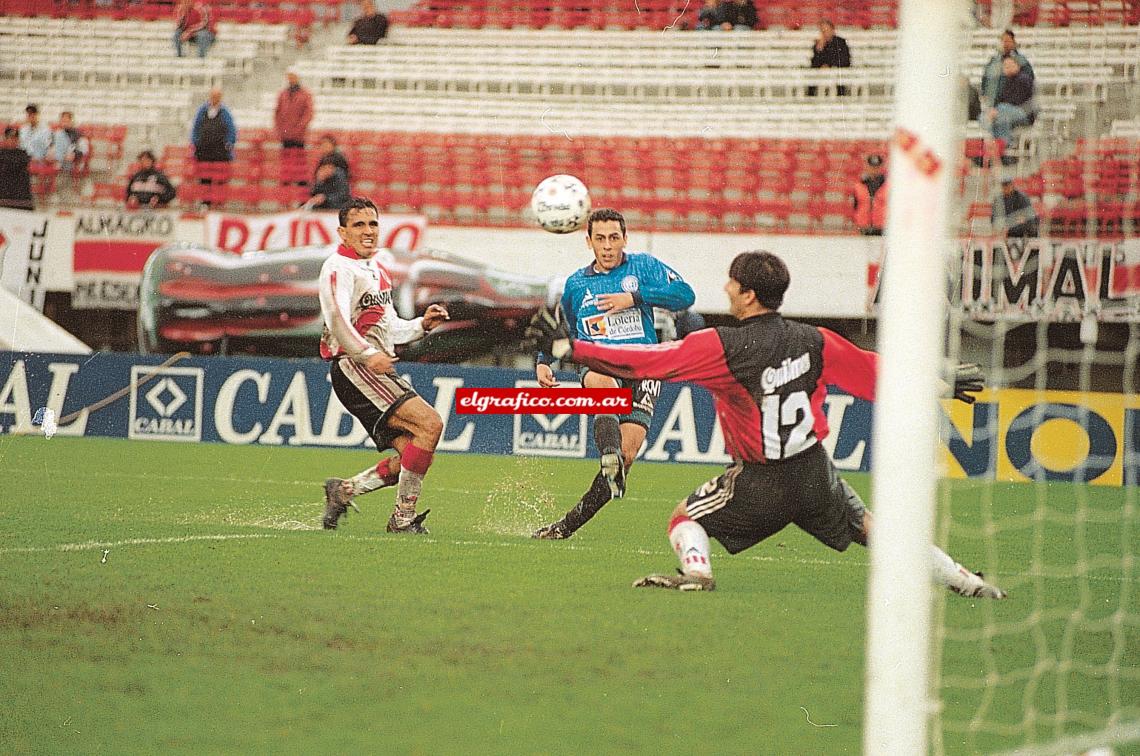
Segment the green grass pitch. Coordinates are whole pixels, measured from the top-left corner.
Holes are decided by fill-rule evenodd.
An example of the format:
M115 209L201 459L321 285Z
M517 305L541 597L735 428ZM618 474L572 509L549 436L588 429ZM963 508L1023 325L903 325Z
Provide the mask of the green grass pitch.
M0 752L594 753L855 754L861 750L867 552L857 547L837 555L792 528L735 558L713 545L718 591L706 594L631 589L632 579L676 564L663 533L676 501L717 471L712 467L640 464L632 472L629 497L612 503L571 541L535 542L526 535L573 504L595 471L591 462L439 454L427 480L421 504L432 508L430 538L383 533L394 495L390 489L368 495L335 533L318 530L324 477L351 475L377 459L373 452L149 443L92 439L0 437L0 701ZM1034 542L1011 530L998 562L1013 599L989 605L951 597L944 604L947 623L961 628L988 622L1015 623L1037 603L1042 580L1056 604L1075 599L1077 580L1025 574ZM980 486L964 482L954 488L954 518L968 535L950 543L963 562L985 558L985 543L968 536L977 517ZM1088 602L1129 600L1125 665L1138 665L1140 599L1122 590L1119 568ZM942 673L966 677L986 674L990 662L967 643L948 645ZM1032 666L1036 645L1028 633L1001 637L1001 668ZM1021 692L1000 690L990 716L1020 722ZM951 753L1021 741L951 734L945 746ZM1033 487L1004 486L1000 499L1014 510L1033 511ZM1088 529L1097 553L1124 548L1109 526ZM967 721L982 694L965 692L946 706ZM1092 633L1077 644L1091 659L1115 641ZM1119 490L1095 492L1094 503L1109 509L1125 496ZM1134 675L1116 692L1135 707L1140 685ZM1045 546L1065 565L1063 532ZM854 486L866 495L869 480L853 474ZM1079 693L1069 704L1095 707Z

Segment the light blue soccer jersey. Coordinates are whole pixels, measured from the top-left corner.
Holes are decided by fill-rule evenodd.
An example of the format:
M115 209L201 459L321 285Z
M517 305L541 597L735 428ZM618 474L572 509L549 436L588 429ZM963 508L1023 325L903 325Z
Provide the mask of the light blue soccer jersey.
M658 341L654 326L653 307L676 311L690 308L696 299L693 289L670 267L651 255L643 253L625 253L622 262L615 268L602 274L595 271L593 263L573 273L566 282L561 300L563 316L577 339L608 344L652 344ZM597 295L628 292L634 296L634 307L619 311L602 312L596 305Z

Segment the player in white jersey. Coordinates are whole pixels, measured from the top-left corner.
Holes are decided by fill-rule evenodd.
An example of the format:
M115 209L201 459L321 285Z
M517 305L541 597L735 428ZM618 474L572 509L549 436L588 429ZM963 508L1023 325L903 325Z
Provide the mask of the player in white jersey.
M416 514L416 505L426 473L443 430L442 419L395 370L395 345L417 340L450 317L444 305L430 304L423 317L405 321L395 313L391 277L375 256L379 249L379 224L377 207L367 198L354 197L340 211L338 232L343 242L322 266L318 291L325 328L320 345L321 357L330 361L331 386L344 407L362 423L379 450L394 448L399 456L388 456L350 479L329 478L325 483L324 529L334 529L349 507L355 508L353 497L397 484L396 505L387 525L388 532L428 533L422 523L429 510Z

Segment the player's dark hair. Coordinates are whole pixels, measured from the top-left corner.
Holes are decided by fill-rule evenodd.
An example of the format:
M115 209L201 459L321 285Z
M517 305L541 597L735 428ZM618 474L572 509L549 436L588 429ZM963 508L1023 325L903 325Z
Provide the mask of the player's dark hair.
M377 207L369 198L361 196L353 197L340 209L338 217L339 219L339 226L343 228L348 228L346 227L349 212L353 210L367 209L371 209L379 215Z
M622 214L615 210L610 208L600 208L591 212L587 220L587 235L592 237L592 230L595 222L615 221L619 223L623 238L626 234L626 223Z
M739 284L742 290L750 290L754 292L758 301L766 308L776 311L782 304L784 295L790 285L790 276L787 266L778 256L766 251L751 251L738 254L730 265L729 276Z
M5 126L4 131L4 139L9 139L18 138L19 133L17 128L13 126Z
M1016 42L1016 37L1013 30L1008 28L1003 31L1003 36L1007 35Z

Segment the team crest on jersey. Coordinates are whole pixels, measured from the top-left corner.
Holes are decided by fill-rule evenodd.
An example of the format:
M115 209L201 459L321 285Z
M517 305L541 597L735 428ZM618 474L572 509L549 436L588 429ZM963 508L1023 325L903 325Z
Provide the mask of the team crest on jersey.
M624 292L631 293L636 292L639 288L639 281L634 275L627 275L621 280L620 287Z
M585 295L582 300L580 308L584 308L595 305L595 300L594 296L588 287L585 291Z

